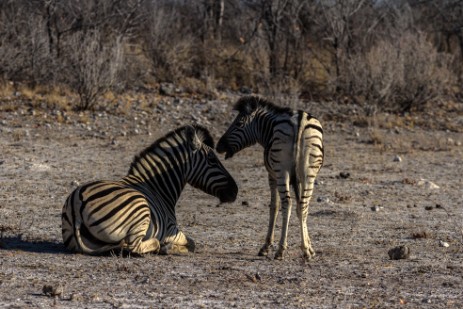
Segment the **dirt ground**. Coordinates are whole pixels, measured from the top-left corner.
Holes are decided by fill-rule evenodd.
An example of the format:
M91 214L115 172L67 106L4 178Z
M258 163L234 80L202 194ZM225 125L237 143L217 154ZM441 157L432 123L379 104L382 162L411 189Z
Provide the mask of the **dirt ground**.
M166 98L149 105L89 113L65 112L20 104L15 108L0 108L0 308L367 308L463 308L463 134L449 128L463 128L463 113L459 110L441 119L443 126L417 126L412 124L428 120L386 115L355 121L350 106L334 113L332 105L311 103L303 107L322 119L325 131L326 160L318 179L310 209L309 230L317 256L309 262L302 260L299 229L294 207L290 224L288 253L284 262L256 256L267 231L269 192L261 147L254 146L223 162L237 181L240 191L235 203L218 205L218 200L190 187L186 188L177 206L178 223L184 231L196 241L197 252L184 256L167 256L123 257L115 255L95 257L69 253L64 250L61 237L61 208L67 196L78 184L97 179L117 179L125 174L133 157L156 139L179 125L197 122L210 128L217 141L233 117L230 112L233 100L209 101ZM410 255L407 259L391 260L387 254L390 249L401 245L409 247Z

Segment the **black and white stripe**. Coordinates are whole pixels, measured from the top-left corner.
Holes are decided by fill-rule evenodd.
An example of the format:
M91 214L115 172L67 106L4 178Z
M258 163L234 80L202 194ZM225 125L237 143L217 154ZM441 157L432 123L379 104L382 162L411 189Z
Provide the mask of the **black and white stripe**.
M100 254L115 249L123 249L133 253L142 254L150 252L179 253L194 251L194 242L178 229L175 210L176 203L183 189L187 183L207 193L219 198L222 203L235 201L238 189L234 180L220 162L214 152L213 138L205 128L198 126L186 126L177 129L157 141L134 158L127 176L118 181L96 181L82 185L72 192L65 202L62 214L62 232L64 244L70 251L92 254Z
M231 158L234 154L247 147L257 143L264 147L264 162L269 175L269 183L271 191L270 216L267 235L264 246L260 250L259 255L266 255L273 242L276 218L281 204L283 219L282 232L278 250L274 258L282 259L287 246L287 232L292 203L289 187L293 187L297 204L297 213L300 223L302 243L301 247L305 257L310 258L315 255L307 228L308 207L313 191L315 179L323 163L324 154L323 149L323 130L319 121L309 114L303 111L279 107L259 97L250 96L242 98L237 102L234 108L239 113L217 145L217 152L224 153L226 159Z

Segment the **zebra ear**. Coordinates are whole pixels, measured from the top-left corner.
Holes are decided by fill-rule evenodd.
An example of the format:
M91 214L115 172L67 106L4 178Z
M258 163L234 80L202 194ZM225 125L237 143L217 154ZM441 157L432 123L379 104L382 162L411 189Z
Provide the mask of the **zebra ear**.
M202 142L197 135L198 134L194 134L194 136L192 140L192 143L193 149L197 150L201 148Z
M198 136L197 136L195 128L192 126L186 126L185 129L185 133L191 147L194 150L200 149L202 143Z

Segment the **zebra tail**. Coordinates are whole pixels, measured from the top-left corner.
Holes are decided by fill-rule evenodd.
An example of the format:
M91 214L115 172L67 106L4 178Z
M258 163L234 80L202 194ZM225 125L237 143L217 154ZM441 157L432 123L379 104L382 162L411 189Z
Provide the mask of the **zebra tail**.
M82 237L80 231L81 223L79 222L80 223L75 222L74 225L74 233L76 242L79 249L80 253L83 253L91 255L97 255L105 253L111 250L116 249L123 248L125 243L123 239L120 244L109 244L104 246L100 246L96 249L93 249L87 246L82 239Z
M295 165L296 179L297 181L295 182L294 189L297 201L301 200L300 199L303 188L302 186L305 181L305 173L306 175L305 166L305 141L303 137L304 130L305 124L303 120L305 120L305 116L303 119L299 121L299 126L297 134L297 138L295 142L295 159L296 167Z

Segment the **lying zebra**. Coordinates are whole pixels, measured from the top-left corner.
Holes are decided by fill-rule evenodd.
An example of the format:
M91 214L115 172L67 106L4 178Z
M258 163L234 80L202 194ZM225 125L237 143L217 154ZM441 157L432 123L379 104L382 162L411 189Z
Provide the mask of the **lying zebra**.
M309 114L302 111L294 111L288 108L282 108L260 98L253 96L241 98L234 107L239 113L229 128L219 141L217 147L219 153L226 153L225 159L232 157L234 154L247 147L258 143L264 147L264 162L269 175L269 183L271 191L270 216L267 237L258 255L266 255L273 242L275 224L281 201L283 220L282 231L279 246L275 256L276 259L282 259L287 246L287 236L289 219L292 205L290 191L290 184L294 188L297 204L297 213L300 223L302 243L301 248L305 257L310 258L314 256L315 252L312 247L307 227L308 204L312 196L315 179L323 163L324 156L322 139L323 131L320 122Z
M199 126L185 126L179 128L160 139L135 157L126 176L118 181L97 181L85 184L74 190L66 200L62 213L62 232L64 244L71 251L89 254L100 254L115 249L123 249L136 254L144 254L150 252L160 252L166 254L194 252L194 241L178 229L175 211L175 205L186 183L218 198L223 202L234 202L238 189L234 180L220 162L214 152L213 140L207 129Z

